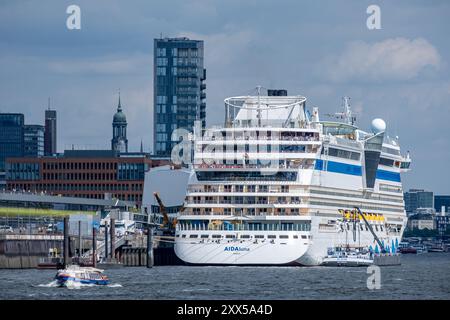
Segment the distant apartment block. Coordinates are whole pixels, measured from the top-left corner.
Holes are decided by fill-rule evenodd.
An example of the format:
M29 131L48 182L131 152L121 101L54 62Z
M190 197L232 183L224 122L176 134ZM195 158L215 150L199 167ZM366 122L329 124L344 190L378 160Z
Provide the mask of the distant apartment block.
M204 43L200 40L192 40L185 37L181 38L168 38L154 39L154 141L153 154L160 157L170 157L172 148L178 142L171 139L172 131L178 128L184 128L192 132L195 121L201 121L203 129L206 124L206 100L205 88L206 70L204 66Z

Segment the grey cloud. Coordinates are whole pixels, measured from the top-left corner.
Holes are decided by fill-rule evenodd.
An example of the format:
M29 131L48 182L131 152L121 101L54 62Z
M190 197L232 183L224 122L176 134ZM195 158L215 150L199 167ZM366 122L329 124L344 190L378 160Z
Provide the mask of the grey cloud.
M417 77L424 68L431 67L437 69L441 66L441 57L437 49L426 40L422 38L418 38L411 40L404 38L393 38L373 43L367 43L362 41L352 42L346 46L345 51L336 56L329 58L326 62L321 65L320 70L328 75L332 81L346 81L350 79L383 80L407 80Z

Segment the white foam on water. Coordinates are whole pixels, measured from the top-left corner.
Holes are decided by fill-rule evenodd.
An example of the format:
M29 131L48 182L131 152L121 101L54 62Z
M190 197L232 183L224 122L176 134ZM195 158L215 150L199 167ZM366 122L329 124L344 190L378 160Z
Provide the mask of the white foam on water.
M187 292L202 291L209 291L212 289L206 288L196 288L192 289L184 289L181 291Z
M58 285L57 280L54 280L49 283L47 284L40 284L36 286L38 287L58 287Z
M75 281L69 280L65 282L65 287L67 287L69 289L81 289L83 287L92 287L96 285L94 284L84 284L78 281Z
M64 287L68 288L69 289L80 289L84 287L90 287L97 286L96 284L84 284L78 281L69 280L65 282ZM59 287L57 280L54 280L49 283L45 284L32 285L34 286L32 287L45 287L50 288L55 287ZM121 284L117 283L113 283L105 286L104 287L116 288L123 287ZM103 287L103 285L98 285L101 287Z

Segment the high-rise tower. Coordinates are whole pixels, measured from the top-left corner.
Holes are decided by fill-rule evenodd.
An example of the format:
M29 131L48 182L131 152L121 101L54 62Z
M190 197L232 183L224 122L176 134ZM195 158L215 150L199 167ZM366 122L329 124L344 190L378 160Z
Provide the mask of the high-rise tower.
M153 153L158 156L170 158L172 147L179 142L170 140L174 129L183 128L193 132L194 121L200 121L203 129L206 123L206 100L205 88L206 70L203 63L204 49L203 41L184 38L168 38L154 39L154 147Z
M44 155L52 155L57 153L57 114L56 110L50 110L50 102L48 108L45 112L45 120L44 143Z

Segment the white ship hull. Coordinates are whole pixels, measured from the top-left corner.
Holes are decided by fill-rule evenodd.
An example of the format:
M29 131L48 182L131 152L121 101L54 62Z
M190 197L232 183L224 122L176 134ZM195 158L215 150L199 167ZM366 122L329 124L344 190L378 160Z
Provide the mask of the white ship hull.
M208 265L291 265L314 266L321 265L330 248L347 244L351 247L375 248L377 245L371 233L367 230L356 233L356 241L353 241L353 231L323 230L319 231L318 224L312 223L312 230L308 232L270 232L270 235L275 235L276 239L267 239L268 232L265 239L255 241L255 235L260 235L265 233L255 231L241 232L232 232L226 231L210 233L208 240L189 240L189 235L208 234L208 232L192 231L178 232L177 235L184 234L185 238L177 237L175 241L175 253L180 259L189 264ZM390 236L382 232L377 232L378 237L391 246L399 243L402 235ZM224 239L228 235L234 235L239 239L240 234L250 235L252 239L234 240L222 240L218 242L212 238L212 234L221 234ZM279 239L279 235L288 236L286 240Z
M290 239L283 241L277 241L271 242L270 240L258 241L231 240L218 243L215 241L193 242L186 240L177 240L175 244L175 252L180 259L190 264L215 265L296 265L299 258L303 256L309 247L309 242L302 239L293 239L294 232L282 233L290 235ZM245 234L253 234L248 232Z

